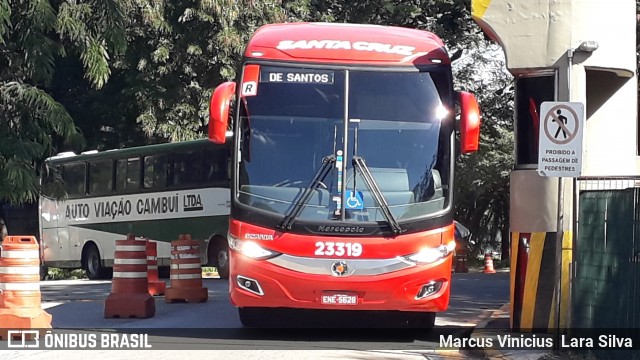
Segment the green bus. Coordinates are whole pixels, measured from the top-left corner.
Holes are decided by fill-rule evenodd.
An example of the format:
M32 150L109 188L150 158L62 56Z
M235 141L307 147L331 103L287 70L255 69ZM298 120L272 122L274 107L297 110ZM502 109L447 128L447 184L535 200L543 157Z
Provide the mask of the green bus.
M170 242L178 239L180 234L190 234L192 238L201 241L201 264L208 266L215 266L221 278L227 278L229 272L227 235L230 206L230 173L229 168L230 146L218 145L205 139L199 140L103 151L90 151L79 154L61 153L45 161L41 177L42 190L39 201L39 227L43 267L84 268L90 279L108 278L114 260L115 240L125 239L129 233L158 242L158 265L161 276L168 274L170 255Z

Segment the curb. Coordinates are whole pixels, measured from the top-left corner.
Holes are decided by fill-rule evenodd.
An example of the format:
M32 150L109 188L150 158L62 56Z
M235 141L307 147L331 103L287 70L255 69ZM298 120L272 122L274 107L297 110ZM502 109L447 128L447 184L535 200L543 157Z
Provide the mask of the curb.
M485 329L491 321L500 318L508 318L510 313L510 303L504 303L501 307L494 311L490 314L485 315L481 321L476 325L475 329Z
M510 303L505 303L499 308L488 314L484 315L473 330L470 337L472 338L485 337L495 337L496 334L492 334L485 330L491 321L493 321L499 318L509 317L510 309ZM472 358L499 359L512 359L509 355L503 353L500 349L493 347L487 348L481 347L474 349L460 349L460 353Z
M468 273L484 273L484 269L482 267L476 268L478 267L469 267L469 269ZM508 267L504 267L506 268L495 269L496 273L505 273L510 272L510 268ZM491 274L486 274L489 275L493 275Z
M543 358L551 352L549 350L529 349L513 350L515 349L503 349L499 348L497 339L498 335L508 335L513 333L509 330L510 325L509 321L510 313L510 303L505 303L498 309L494 311L479 322L472 332L470 338L489 338L493 339L493 346L489 347L480 347L472 349L460 349L460 352L466 356L473 358L496 359L522 359L531 360ZM500 327L493 328L489 326L492 322L496 322L502 320L507 320L506 327L503 323Z

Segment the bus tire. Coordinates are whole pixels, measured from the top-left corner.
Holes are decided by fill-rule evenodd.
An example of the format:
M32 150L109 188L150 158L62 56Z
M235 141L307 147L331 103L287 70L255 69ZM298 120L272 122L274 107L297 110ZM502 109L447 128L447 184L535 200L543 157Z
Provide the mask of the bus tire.
M103 279L106 275L107 272L105 268L102 264L100 254L98 249L95 244L88 244L83 253L82 260L82 266L86 273L88 278L92 280Z
M251 307L239 307L238 310L240 321L244 327L247 327L251 328L256 327L260 327L264 326L267 322L265 318L265 310L261 308Z
M431 330L435 326L436 312L412 312L409 323L411 328L415 328L423 330Z
M210 242L208 254L208 265L215 266L219 276L222 279L229 279L229 255L228 244L226 239L220 238L213 238Z
M40 280L46 280L46 279L48 275L48 267L44 265L41 265L40 268Z

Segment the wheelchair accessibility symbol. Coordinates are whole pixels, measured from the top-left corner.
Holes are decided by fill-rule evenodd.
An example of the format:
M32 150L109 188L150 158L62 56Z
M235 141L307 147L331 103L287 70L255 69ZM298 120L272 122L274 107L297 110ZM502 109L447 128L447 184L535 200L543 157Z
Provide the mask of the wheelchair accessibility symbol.
M362 192L358 191L348 190L345 193L345 208L348 209L355 209L360 210L364 208L363 203L363 197Z

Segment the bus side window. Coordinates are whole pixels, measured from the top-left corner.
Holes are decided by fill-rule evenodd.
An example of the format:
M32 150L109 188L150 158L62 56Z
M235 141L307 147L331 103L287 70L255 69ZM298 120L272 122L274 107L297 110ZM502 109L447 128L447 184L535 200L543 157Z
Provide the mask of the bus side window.
M159 189L167 186L167 155L162 155L144 156L144 162L143 187L146 189Z
M229 155L227 149L223 149L219 150L211 150L203 153L203 181L205 184L220 183L227 183L229 179Z
M201 181L201 168L200 157L197 152L191 151L190 152L178 153L174 153L173 169L172 184L175 186L181 186L197 184Z
M62 178L62 169L61 165L50 165L46 163L45 164L42 169L41 176L42 176L41 185L41 190L42 194L46 197L53 198L59 198L64 197L65 192L64 189L64 184Z
M117 160L116 165L116 191L134 191L139 189L140 185L140 158L130 158L128 159L121 159Z
M89 163L89 195L105 195L111 193L113 186L113 160L97 160Z
M80 162L76 163L72 163L63 165L63 180L65 185L65 189L68 196L72 197L76 197L85 195L86 166L85 162Z

